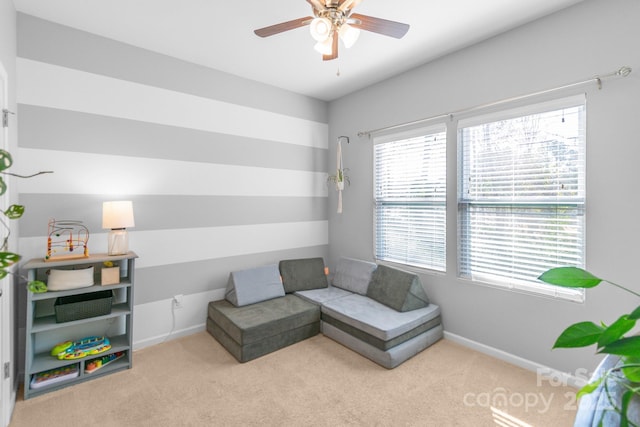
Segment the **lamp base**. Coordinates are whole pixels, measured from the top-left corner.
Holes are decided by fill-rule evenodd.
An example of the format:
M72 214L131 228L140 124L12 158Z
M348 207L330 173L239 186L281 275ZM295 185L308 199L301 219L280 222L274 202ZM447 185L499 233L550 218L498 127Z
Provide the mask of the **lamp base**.
M108 234L108 255L120 255L127 254L129 245L128 244L128 234L126 229L122 228L123 229L111 229Z

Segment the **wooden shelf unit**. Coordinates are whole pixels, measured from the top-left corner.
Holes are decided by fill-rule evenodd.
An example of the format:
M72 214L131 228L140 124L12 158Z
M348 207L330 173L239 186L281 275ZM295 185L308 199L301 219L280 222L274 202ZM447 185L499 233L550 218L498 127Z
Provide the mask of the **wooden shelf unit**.
M102 286L98 284L89 287L59 291L50 291L43 293L34 293L27 291L25 352L24 400L52 391L132 367L133 303L133 292L136 254L132 251L124 255L111 256L106 254L96 254L85 258L51 261L40 259L31 259L23 267L27 272L28 281L41 280L46 283L46 271L53 268L70 268L94 265L94 283L100 283L100 272L104 261L117 262L120 266L120 283ZM112 289L114 296L110 314L65 322L57 323L53 309L56 298L92 293ZM50 350L55 344L66 341L74 341L93 335L108 336L112 347L106 352L73 360L60 360L50 354ZM30 384L34 375L51 370L73 365L77 366L79 375L33 389ZM91 373L85 372L85 364L94 358L124 351L125 356ZM111 331L112 335L95 331Z

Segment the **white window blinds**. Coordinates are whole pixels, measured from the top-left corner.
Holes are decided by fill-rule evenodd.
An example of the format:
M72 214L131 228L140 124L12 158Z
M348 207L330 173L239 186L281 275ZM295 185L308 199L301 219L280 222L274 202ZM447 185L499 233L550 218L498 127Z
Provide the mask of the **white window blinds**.
M560 266L584 266L585 204L585 105L582 96L578 102L575 98L565 101L565 106L528 114L508 112L509 119L459 125L459 272L460 276L504 286L582 301L583 291L549 286L538 281L537 277L549 268Z
M374 147L375 251L376 259L426 268L445 272L446 257L446 133L442 127L415 137L376 143Z

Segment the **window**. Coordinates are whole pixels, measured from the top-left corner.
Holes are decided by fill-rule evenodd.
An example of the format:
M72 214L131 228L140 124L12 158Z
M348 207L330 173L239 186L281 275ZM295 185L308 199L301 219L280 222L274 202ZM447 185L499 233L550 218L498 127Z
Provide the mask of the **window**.
M376 259L405 264L445 272L446 260L446 133L443 126L436 129L427 130L410 137L405 136L376 141L374 148L375 250Z
M546 285L536 280L540 274L550 268L560 266L584 267L585 203L585 103L583 96L554 103L505 113L496 118L479 118L458 124L459 149L458 223L459 243L459 274L463 277L518 289L580 301L584 298L582 290L566 289Z

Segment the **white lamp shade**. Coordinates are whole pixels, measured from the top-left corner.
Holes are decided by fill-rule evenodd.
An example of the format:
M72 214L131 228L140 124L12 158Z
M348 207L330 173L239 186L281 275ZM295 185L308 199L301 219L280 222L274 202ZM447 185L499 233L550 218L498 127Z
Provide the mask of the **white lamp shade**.
M110 201L108 202L103 202L103 215L102 228L107 229L121 229L135 226L132 204L132 201Z
M360 30L349 25L345 23L339 28L339 33L340 37L344 44L347 49L354 45L358 38L360 34Z
M310 32L312 36L316 41L321 42L325 41L330 35L332 30L332 24L330 20L322 17L314 18L310 24Z
M316 43L314 47L315 50L320 53L324 55L331 55L333 46L333 37L330 37L325 40L321 42Z

